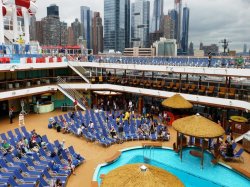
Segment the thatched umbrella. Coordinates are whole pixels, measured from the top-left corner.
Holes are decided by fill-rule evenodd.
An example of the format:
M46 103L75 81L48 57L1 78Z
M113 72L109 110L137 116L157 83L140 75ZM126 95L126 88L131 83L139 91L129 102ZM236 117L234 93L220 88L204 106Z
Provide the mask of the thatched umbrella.
M179 94L175 94L175 95L169 98L165 99L162 103L163 106L175 109L189 109L193 107L193 105L182 96Z
M231 116L230 119L235 122L241 123L245 123L248 122L248 119L242 116Z
M203 142L205 138L217 138L221 136L225 133L224 129L218 124L206 118L201 116L198 114L195 115L186 117L177 120L173 122L173 128L179 133L190 136L194 137L201 138ZM202 147L201 164L203 167L204 147L204 143L202 143ZM182 137L181 139L181 145L180 154L182 160Z
M129 187L151 187L155 186L160 187L173 187L171 186L180 187L184 187L183 183L175 176L168 172L162 169L147 164L130 164L118 168L108 173L104 178L102 182L101 187L120 187L124 186ZM142 168L142 165L146 166Z

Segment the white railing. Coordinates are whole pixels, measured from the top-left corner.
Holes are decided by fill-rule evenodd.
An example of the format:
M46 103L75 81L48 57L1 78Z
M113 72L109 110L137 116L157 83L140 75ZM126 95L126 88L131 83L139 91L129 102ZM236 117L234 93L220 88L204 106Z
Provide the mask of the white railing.
M68 64L70 68L74 71L88 83L90 83L90 82L85 76L85 75L87 71L80 63L76 61L72 62L73 61L68 61Z
M58 76L57 78L58 88L61 92L62 92L70 99L74 102L76 100L79 107L80 107L84 110L86 110L85 104L86 102L86 100L82 94L76 90L70 87L68 83L65 80Z

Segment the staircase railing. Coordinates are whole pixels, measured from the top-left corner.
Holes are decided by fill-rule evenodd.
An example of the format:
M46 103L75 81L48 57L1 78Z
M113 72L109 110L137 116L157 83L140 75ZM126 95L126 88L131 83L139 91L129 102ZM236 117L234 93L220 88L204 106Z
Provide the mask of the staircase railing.
M70 99L74 102L75 100L77 101L77 105L84 110L86 110L86 106L85 105L86 101L85 97L81 93L74 89L70 87L68 83L65 80L58 76L57 79L57 81L58 89Z
M74 71L88 83L90 83L90 82L86 77L85 75L87 71L83 66L82 67L80 63L76 61L72 62L73 61L68 61L68 64L70 68Z

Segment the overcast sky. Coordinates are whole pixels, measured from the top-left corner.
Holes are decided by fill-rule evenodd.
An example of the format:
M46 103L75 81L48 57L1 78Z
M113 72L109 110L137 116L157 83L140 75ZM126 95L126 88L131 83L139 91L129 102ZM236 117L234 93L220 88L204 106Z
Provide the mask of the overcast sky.
M190 21L189 42L193 41L193 42L197 48L201 41L205 44L209 44L213 43L218 44L220 43L218 42L224 38L230 39L231 43L229 47L231 49L236 49L239 51L243 51L243 44L246 43L249 50L250 44L250 0L183 0L183 5L187 4L190 9ZM37 3L38 9L37 18L38 20L46 16L46 7L53 3L59 5L60 19L69 23L73 22L75 18L80 18L80 6L88 6L94 11L100 11L103 18L103 5L104 0L38 0ZM171 10L174 6L174 0L164 0L164 13L167 13L170 8ZM151 0L151 8L153 5L153 0ZM135 0L131 0L132 2Z

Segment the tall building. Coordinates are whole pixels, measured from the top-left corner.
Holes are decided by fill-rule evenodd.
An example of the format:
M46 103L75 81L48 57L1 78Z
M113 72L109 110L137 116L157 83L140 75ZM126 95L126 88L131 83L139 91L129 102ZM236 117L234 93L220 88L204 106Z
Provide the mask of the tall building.
M131 22L130 24L131 16L130 18L131 14L130 5L130 0L125 0L125 48L131 47L130 46L131 31L130 31L131 29Z
M92 25L93 41L93 52L94 54L98 54L98 52L103 52L103 31L102 18L100 17L100 13L98 12L94 12L94 16L92 22L93 24Z
M35 24L35 29L36 27L35 31L36 30L35 34L36 38L35 40L36 40L42 45L44 43L43 40L43 21L36 21Z
M163 36L168 39L176 39L174 38L175 34L175 24L173 19L172 21L172 17L171 19L170 15L165 15L163 18L161 26L162 28Z
M72 27L68 27L67 31L68 33L68 37L67 41L68 41L67 45L71 46L76 45L75 42L74 33Z
M178 31L178 13L175 9L171 9L173 10L170 10L168 14L171 18L173 22L174 26L174 39L178 40L177 39Z
M163 4L163 0L154 0L153 12L151 26L151 31L152 33L160 30L160 24L164 14L163 13L163 9L164 5Z
M30 18L30 24L29 28L30 32L30 40L32 41L37 40L36 31L36 19L35 15L32 15Z
M181 33L182 27L181 29L182 24L181 26L182 20L182 0L174 0L175 2L175 10L176 10L178 15L177 28L177 41L178 47L180 47L181 39Z
M109 50L113 50L123 52L123 51L128 44L129 47L130 35L130 26L129 28L130 22L130 0L104 0L104 50L108 51Z
M189 50L188 55L193 56L194 54L194 47L193 42L190 42L189 46Z
M66 46L68 43L68 27L66 22L60 22L60 31L59 29L60 33L60 41L59 45L62 46Z
M81 6L80 8L81 22L82 26L82 30L83 34L82 33L83 39L84 40L86 40L86 45L88 45L84 47L87 47L85 48L92 49L92 30L91 32L92 24L92 12L89 7L85 6Z
M189 9L188 7L184 7L183 10L183 16L182 31L182 37L181 46L183 54L188 54L188 44L189 28Z
M82 25L77 18L76 18L74 22L71 23L71 27L73 32L73 44L71 45L78 45L78 41L79 37L81 37L83 33L82 30Z
M243 54L247 54L247 44L244 44L243 49Z
M131 43L133 47L148 47L149 45L149 27L150 7L150 2L145 0L136 0L135 3L132 4L131 15Z
M63 46L63 45L67 45L68 32L67 31L67 23L63 22L60 22L58 6L54 5L49 5L51 6L47 8L47 17L43 18L41 21L41 25L38 24L38 26L41 26L41 30L37 28L38 32L41 32L42 34L41 40L42 39L41 45L54 45L54 46L58 45Z
M158 31L156 32L150 33L149 36L149 43L151 47L155 41L160 40L161 37L163 37L163 32Z
M48 7L47 8L47 16L50 16L59 17L59 7L57 5L53 4L52 4Z

